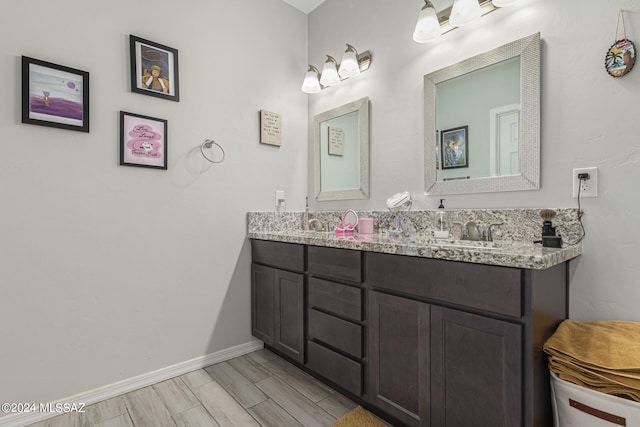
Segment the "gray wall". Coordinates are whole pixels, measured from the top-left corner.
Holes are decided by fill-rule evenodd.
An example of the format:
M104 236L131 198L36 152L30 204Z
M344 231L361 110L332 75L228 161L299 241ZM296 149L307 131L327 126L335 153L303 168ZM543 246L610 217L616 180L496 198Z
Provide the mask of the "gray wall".
M299 90L306 63L307 16L279 0L203 0L146 2L78 0L3 0L0 9L0 74L3 78L0 101L0 326L0 402L49 402L238 345L250 342L250 258L246 232L246 211L273 209L275 188L288 189L287 198L303 201L306 193L307 96ZM90 72L91 133L87 134L20 123L20 58L22 54ZM133 93L129 89L129 33L179 49L181 102L177 103ZM165 171L118 166L119 110L168 119L169 169ZM258 112L263 108L283 115L283 140L280 148L259 144ZM200 144L208 138L217 140L226 150L226 161L210 167L199 153Z
M365 201L313 202L313 209L385 209L385 199L398 191L407 190L413 194L415 208L437 208L438 198L424 195L423 136L423 75L530 34L540 32L542 40L541 144L542 148L541 189L536 191L447 196L447 208L578 207L572 196L572 168L599 166L599 198L583 199L584 219L587 235L584 241L584 255L571 263L571 317L577 319L623 319L640 321L637 255L640 251L640 203L637 198L640 154L636 121L640 88L640 69L620 78L610 77L604 70L604 57L614 40L619 9L625 10L626 34L637 43L640 32L640 4L632 0L610 0L603 2L540 0L522 1L486 16L470 27L459 28L431 44L416 44L411 37L421 2L386 0L328 0L309 15L309 62L320 66L326 53L339 57L348 41L360 51L371 50L373 57L371 68L359 77L309 96L309 123L315 114L367 96L371 98L371 198Z

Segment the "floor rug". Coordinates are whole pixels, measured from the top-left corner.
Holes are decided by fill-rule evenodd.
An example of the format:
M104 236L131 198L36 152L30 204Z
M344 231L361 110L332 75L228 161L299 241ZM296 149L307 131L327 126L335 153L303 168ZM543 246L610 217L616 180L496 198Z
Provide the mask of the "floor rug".
M332 424L331 427L386 427L390 426L360 406L359 406Z

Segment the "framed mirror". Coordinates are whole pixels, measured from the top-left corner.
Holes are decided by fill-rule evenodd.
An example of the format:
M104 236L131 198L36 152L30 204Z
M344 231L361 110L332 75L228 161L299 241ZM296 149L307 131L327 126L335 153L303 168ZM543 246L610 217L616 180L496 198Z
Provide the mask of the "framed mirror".
M364 98L314 116L314 144L313 148L314 164L314 194L317 201L356 199L367 199L369 195L369 98Z
M540 36L538 32L424 76L425 108L425 192L433 195L510 191L531 190L540 189Z

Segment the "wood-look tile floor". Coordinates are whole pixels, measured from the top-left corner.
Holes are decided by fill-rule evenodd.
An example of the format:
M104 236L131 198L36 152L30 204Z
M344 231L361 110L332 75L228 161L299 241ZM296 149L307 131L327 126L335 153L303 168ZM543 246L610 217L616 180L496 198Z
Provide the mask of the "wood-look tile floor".
M329 425L357 406L354 402L331 389L265 348L239 357L119 396L87 406L84 413L71 413L58 416L30 425L30 427L83 427L88 426L111 427L129 427L234 426L238 427L253 426L285 427L292 426L324 427Z

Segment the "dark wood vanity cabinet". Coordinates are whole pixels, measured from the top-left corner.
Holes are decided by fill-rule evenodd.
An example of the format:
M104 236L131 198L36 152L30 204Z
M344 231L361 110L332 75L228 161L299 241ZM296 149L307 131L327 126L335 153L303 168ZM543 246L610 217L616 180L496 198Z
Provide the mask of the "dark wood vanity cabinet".
M264 241L252 241L252 251L253 261L251 271L251 288L252 334L283 354L299 362L304 364L304 343L305 339L304 326L304 277L302 273L304 269L304 246Z
M455 310L433 306L431 312L431 339L432 343L431 362L431 426L518 426L522 424L522 330L521 325Z
M449 309L402 297L371 291L369 295L369 328L371 346L369 368L369 400L377 407L409 426L519 426L521 418L520 390L521 382L521 327L510 323Z
M567 314L567 262L542 270L535 270L351 250L252 240L252 333L275 350L288 357L370 409L387 417L394 424L421 427L505 426L546 427L552 424L549 376L542 346Z
M367 253L365 275L368 300L368 352L369 356L368 399L371 404L409 426L457 427L462 426L552 426L548 370L541 346L566 316L566 265L562 264L545 270L532 270L374 253Z
M307 345L308 351L306 367L319 374L336 385L358 397L362 396L364 384L363 363L364 353L363 300L362 280L362 252L343 249L308 246L307 260L308 288L308 312Z
M429 425L430 413L429 403L430 399L430 304L374 291L367 293L368 301L368 336L369 340L368 383L367 401L407 425Z

